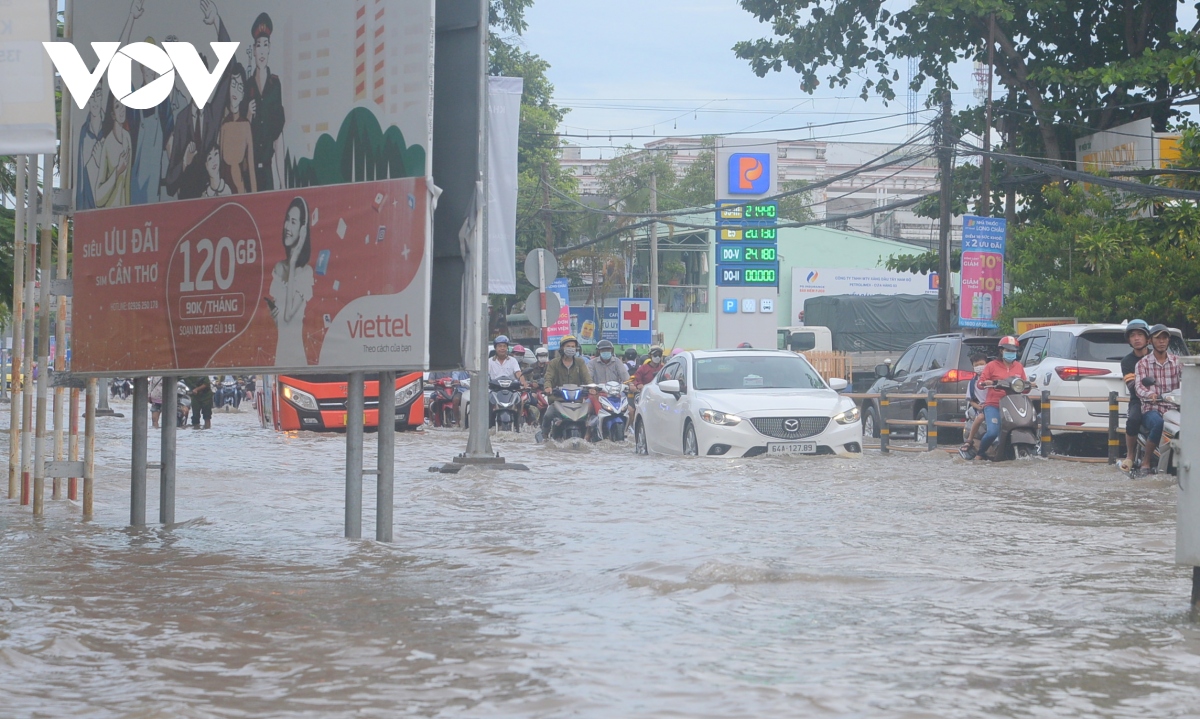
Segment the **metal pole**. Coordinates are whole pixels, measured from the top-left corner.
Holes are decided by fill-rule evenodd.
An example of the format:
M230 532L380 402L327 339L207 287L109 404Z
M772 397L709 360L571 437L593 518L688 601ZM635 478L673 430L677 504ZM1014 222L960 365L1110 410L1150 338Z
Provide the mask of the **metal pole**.
M395 446L395 395L396 371L380 372L378 403L378 445L376 503L376 540L382 542L393 542L393 537Z
M660 314L657 310L659 303L659 272L658 231L657 222L652 222L650 228L650 289L652 313L652 325L653 333L652 342L659 343L659 325L658 318ZM650 180L650 210L653 215L658 212L657 179L656 173L652 173Z
M889 446L890 440L890 426L885 418L887 414L890 403L887 397L887 390L880 391L880 416L879 420L880 428L880 448L882 454L889 454L890 450Z
M1115 465L1118 461L1120 442L1118 438L1119 412L1118 393L1114 391L1109 393L1109 414L1108 437L1108 464ZM1146 464L1147 468L1152 458L1147 458Z
M347 406L345 516L345 538L361 539L362 507L363 447L364 406L364 372L354 372L349 375Z
M177 377L162 377L162 398L160 424L161 428L160 489L160 505L159 520L162 525L175 524L175 515L177 408L178 398L176 390Z
M71 388L70 393L70 422L68 458L71 463L79 461L79 443L78 439L79 419L79 403L80 393L77 388ZM78 499L78 477L71 477L68 481L68 499L74 501Z
M60 185L68 196L73 185L73 165L71 161L71 94L64 84L62 91L62 110L60 116L59 169ZM65 459L64 432L66 421L64 414L65 387L55 387L53 402L53 444L55 461L61 462ZM67 334L67 295L59 295L57 299L55 371L62 372L66 370ZM68 216L64 215L58 216L57 279L66 280L68 276L68 248L70 233ZM67 14L71 7L64 3L63 42L73 42L72 22ZM57 37L57 12L58 0L51 0L51 37ZM63 478L56 476L53 480L53 499L62 499Z
M12 312L11 391L9 445L8 499L16 499L20 493L21 445L21 410L23 406L22 368L23 348L23 306L25 245L23 224L26 216L26 206L29 201L26 179L26 156L17 156L16 172L16 215L14 229L14 279Z
M950 259L951 247L950 234L952 217L953 147L954 139L951 132L952 110L950 90L943 90L942 110L939 136L940 140L939 150L941 182L939 201L940 207L939 236L939 332L946 333L951 332L953 301L953 289L951 285Z
M99 393L97 411L97 415L110 415L114 414L109 404L110 388L110 378L106 377L103 379L101 387L103 391Z
M25 264L27 280L24 284L24 344L25 370L22 383L21 462L22 471L21 504L27 505L31 503L33 451L32 442L34 403L33 367L36 357L34 326L35 306L34 290L38 278L36 261L38 185L36 156L30 156L27 162L27 184L29 205L26 216Z
M85 428L84 461L83 520L91 519L93 515L94 491L95 427L97 392L97 379L88 379L85 400Z
M987 96L985 108L985 121L983 143L985 153L990 152L991 142L993 91L994 56L995 38L995 18L994 13L989 15L988 36L988 73ZM978 214L982 216L991 216L991 159L989 155L984 154L981 167L982 183L981 197Z
M938 414L938 403L935 390L931 389L927 391L927 408L928 412L927 421L927 450L932 452L938 448L938 430L937 426Z
M52 257L52 245L53 157L48 154L43 154L42 228L41 233L41 274L38 314L38 360L40 368L37 389L36 433L34 461L34 491L33 512L36 517L44 514L45 474L45 463L47 448L47 419L49 400L49 386L51 382L51 366L49 358L50 309L50 289Z
M144 377L134 379L133 406L133 421L131 479L130 526L145 526L146 520L148 420L148 380Z
M1041 394L1040 416L1041 430L1041 457L1046 458L1051 456L1052 449L1051 416L1051 396L1049 390L1043 390Z

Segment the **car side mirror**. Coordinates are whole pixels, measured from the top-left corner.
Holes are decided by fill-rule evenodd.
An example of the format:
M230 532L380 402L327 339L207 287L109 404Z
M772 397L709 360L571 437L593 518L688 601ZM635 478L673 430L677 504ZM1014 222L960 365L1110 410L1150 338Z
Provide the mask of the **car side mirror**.
M891 365L885 364L878 364L875 368L875 373L876 377L881 379L886 378L890 376Z
M843 378L832 378L828 380L828 384L831 389L836 392L840 392L845 390L849 386L849 382Z
M666 380L658 383L659 390L665 393L673 395L677 399L681 396L682 390L679 380Z

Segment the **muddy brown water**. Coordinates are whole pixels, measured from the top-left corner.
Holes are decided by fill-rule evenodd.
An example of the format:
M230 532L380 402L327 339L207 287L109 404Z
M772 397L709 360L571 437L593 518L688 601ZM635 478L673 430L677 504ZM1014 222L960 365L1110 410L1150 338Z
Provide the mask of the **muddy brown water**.
M726 460L635 457L628 447L536 447L525 437L500 437L497 448L531 472L430 474L426 468L463 450L464 434L441 430L397 437L396 544L342 540L344 437L268 433L248 412L216 415L210 432L180 432L177 526L128 529L128 419L100 419L95 521L81 524L78 503L48 500L45 520L35 522L17 502L0 499L0 717L1053 717L1179 717L1200 715L1200 631L1186 616L1191 571L1173 565L1174 487L1169 480L1131 481L1108 467L1033 460L979 468L942 456ZM364 536L373 536L373 479L364 490ZM157 517L156 481L151 482L149 521Z

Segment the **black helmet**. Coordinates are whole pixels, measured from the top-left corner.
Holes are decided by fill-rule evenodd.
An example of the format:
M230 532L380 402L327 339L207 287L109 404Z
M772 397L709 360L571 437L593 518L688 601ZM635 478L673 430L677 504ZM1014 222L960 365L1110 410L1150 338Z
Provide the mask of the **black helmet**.
M635 360L638 358L638 352L636 348L630 347L625 350L624 355L624 359L628 361Z
M1149 336L1153 338L1160 334L1165 333L1170 335L1170 329L1166 325L1162 324L1156 324L1150 328L1149 332Z
M614 348L612 342L608 340L601 340L596 347L597 351L606 351L604 350L612 351Z

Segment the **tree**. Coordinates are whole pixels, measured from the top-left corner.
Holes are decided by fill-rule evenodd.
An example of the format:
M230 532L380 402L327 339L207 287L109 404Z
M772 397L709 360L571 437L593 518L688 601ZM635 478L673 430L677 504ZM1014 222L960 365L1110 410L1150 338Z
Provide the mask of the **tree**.
M1063 0L916 0L905 9L894 13L880 0L740 0L743 7L772 28L776 37L738 43L733 50L761 76L787 66L800 74L802 90L811 93L822 83L821 72L831 87L849 87L853 81L864 99L874 93L892 102L900 85L899 63L916 58L920 70L909 86L918 91L930 81L938 90L954 86L949 68L960 61L986 60L990 15L995 17L996 74L1007 96L1000 104L1000 115L1021 121L1014 146L1020 152L1056 160L1073 158L1075 137L1140 118L1152 117L1157 130L1166 130L1176 89L1169 81L1165 69L1197 41L1175 33L1177 0L1095 0L1086 3ZM968 130L982 130L981 118Z

